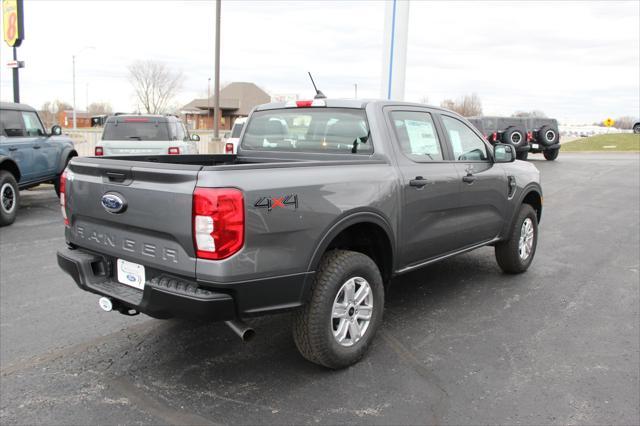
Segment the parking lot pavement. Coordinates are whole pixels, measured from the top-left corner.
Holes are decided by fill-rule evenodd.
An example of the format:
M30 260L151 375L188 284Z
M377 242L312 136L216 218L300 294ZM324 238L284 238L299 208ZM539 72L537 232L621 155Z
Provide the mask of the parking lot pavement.
M489 247L427 267L397 280L388 296L384 324L367 356L360 364L342 371L329 371L304 361L294 347L287 314L251 320L258 334L252 342L245 345L223 325L176 320L158 321L141 315L131 318L98 310L96 296L80 291L56 265L55 250L63 244L62 222L53 190L23 191L23 206L15 224L0 231L0 424L185 424L256 423L442 424L639 424L640 377L639 308L640 159L637 154L561 154L555 163L533 154L530 159L542 173L544 206L538 250L532 268L522 276L502 275Z

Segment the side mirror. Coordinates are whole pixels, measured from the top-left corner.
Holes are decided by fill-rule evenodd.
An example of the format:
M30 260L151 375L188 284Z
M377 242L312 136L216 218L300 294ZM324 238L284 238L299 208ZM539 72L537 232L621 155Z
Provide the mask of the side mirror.
M515 149L512 145L499 143L494 146L494 161L497 163L507 163L512 162L516 160L516 154Z
M199 135L195 134L191 134L191 139L192 141L196 141L196 142L200 141L200 139Z
M62 128L58 125L54 125L51 129L51 135L58 136L62 134Z

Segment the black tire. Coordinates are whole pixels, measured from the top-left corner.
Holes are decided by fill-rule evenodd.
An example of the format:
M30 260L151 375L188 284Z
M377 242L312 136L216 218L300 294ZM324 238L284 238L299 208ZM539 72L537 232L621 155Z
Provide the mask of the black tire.
M633 133L638 134L640 134L640 123L636 124L635 124L633 128Z
M547 150L543 151L543 154L546 160L550 161L554 161L558 156L559 152L559 149L554 149L550 150Z
M550 126L542 126L537 133L537 142L543 145L548 146L552 145L558 142L559 135L558 130Z
M538 225L536 211L528 204L523 204L515 220L509 233L509 239L496 244L495 249L495 254L497 262L500 267L505 273L514 274L518 274L526 271L530 265L534 257L537 245L538 235ZM528 256L524 260L520 254L520 249L519 245L524 223L529 218L533 231L532 245Z
M341 250L335 250L324 254L314 280L310 301L295 312L293 319L293 335L296 346L304 358L314 363L333 369L343 368L355 364L364 356L382 320L384 305L384 290L382 278L379 269L372 259L365 255L357 252ZM334 303L342 292L343 285L356 276L362 278L368 283L371 294L372 310L369 324L362 337L350 346L344 346L334 338L334 328L343 321L334 319L332 315ZM357 317L358 311L346 306L345 313L347 323L354 320L359 323ZM346 327L349 334L352 328Z
M4 171L0 171L0 226L6 226L12 224L15 220L19 207L19 203L20 195L18 186L14 176L10 172L2 170Z
M516 158L519 160L526 161L528 158L528 151L517 151L516 154Z
M525 132L521 129L514 126L507 128L502 134L502 141L505 143L510 144L516 147L520 147L526 144L526 136Z

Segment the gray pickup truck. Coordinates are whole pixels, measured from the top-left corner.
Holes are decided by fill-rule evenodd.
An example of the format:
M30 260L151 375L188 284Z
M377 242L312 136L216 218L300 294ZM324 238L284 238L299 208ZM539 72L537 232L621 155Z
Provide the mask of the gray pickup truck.
M449 111L417 104L382 101L316 99L258 106L252 113L242 133L237 155L134 156L72 159L63 177L61 202L67 246L58 252L58 262L81 289L97 294L102 308L132 315L141 312L156 318L185 317L223 321L245 338L253 332L241 318L293 310L293 338L304 358L333 369L352 365L364 355L382 321L385 291L394 277L442 259L487 245L494 246L498 265L507 273L522 273L530 266L535 253L543 201L538 170L528 162L516 161L513 146L504 144L491 145L465 119Z

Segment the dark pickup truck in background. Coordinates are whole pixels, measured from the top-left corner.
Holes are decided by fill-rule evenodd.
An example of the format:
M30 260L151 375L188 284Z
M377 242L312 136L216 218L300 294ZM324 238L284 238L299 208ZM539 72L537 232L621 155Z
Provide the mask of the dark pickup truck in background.
M385 292L393 277L457 254L488 245L493 245L499 266L507 273L524 273L534 258L542 209L542 196L538 171L532 164L516 161L513 146L505 144L490 145L469 122L452 112L423 105L385 101L337 100L320 99L282 104L267 104L255 108L243 130L237 155L138 156L72 159L63 177L61 199L67 245L58 252L58 263L82 289L99 295L101 308L131 315L141 312L157 318L194 317L224 321L245 338L251 331L240 319L293 309L293 336L300 351L307 360L335 369L356 363L365 353L382 320Z
M467 118L492 144L499 143L505 143L513 145L517 152L517 159L526 160L529 152L536 153L543 153L545 159L552 161L557 158L560 148L560 135L557 119L530 117L531 118L510 117L481 116Z

